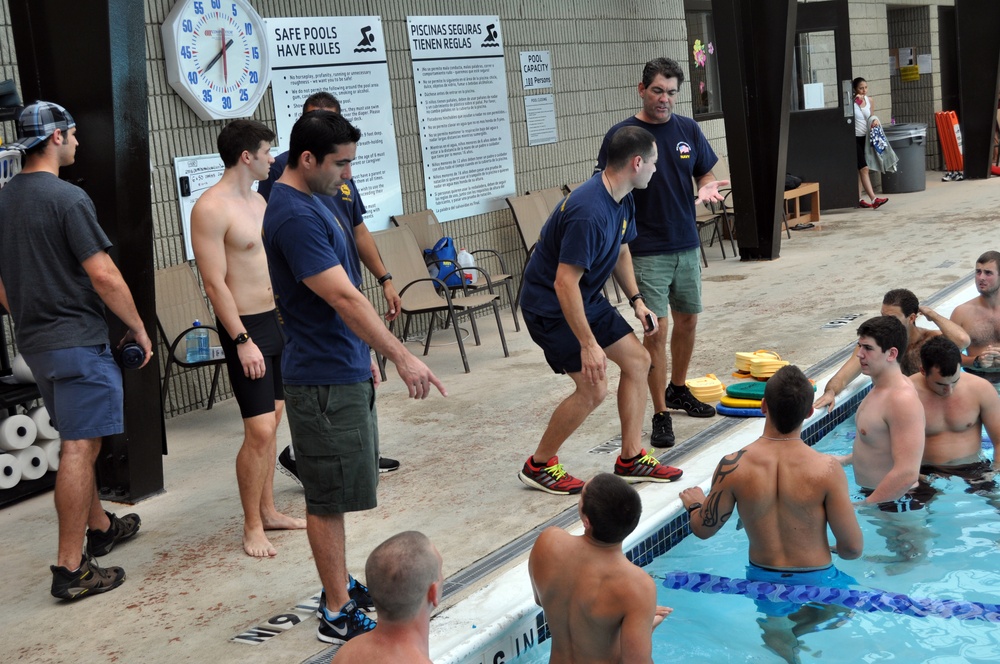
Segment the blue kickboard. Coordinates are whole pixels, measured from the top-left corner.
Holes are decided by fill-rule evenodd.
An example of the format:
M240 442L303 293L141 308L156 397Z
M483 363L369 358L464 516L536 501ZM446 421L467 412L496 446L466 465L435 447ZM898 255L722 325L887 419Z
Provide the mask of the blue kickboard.
M736 408L724 406L720 403L716 407L717 412L722 415L737 417L764 417L762 410L758 408Z

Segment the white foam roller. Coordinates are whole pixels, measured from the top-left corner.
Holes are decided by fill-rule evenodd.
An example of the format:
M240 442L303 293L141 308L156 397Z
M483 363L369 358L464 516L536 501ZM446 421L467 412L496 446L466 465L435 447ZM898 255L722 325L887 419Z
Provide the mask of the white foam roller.
M0 490L9 489L13 488L21 479L22 475L20 461L14 456L10 454L0 454Z
M14 451L11 454L19 460L21 467L22 480L33 480L41 478L48 471L48 464L45 452L37 446L32 445L24 449Z
M33 444L37 436L37 428L34 421L26 415L16 414L5 419L0 422L0 449L8 451L22 450Z
M36 425L38 439L47 440L59 439L59 433L53 424L47 410L43 405L30 409L27 414Z
M57 471L59 467L59 455L61 448L61 439L55 439L53 440L39 441L36 445L45 452L49 470Z
M36 383L32 371L22 356L16 355L13 360L11 366L12 375L18 383Z

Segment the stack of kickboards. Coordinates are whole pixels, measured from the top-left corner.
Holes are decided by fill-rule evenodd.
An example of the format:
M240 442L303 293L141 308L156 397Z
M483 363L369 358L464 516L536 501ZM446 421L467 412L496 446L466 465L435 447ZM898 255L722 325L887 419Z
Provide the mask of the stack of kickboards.
M739 417L764 417L761 408L761 400L763 399L766 382L754 380L732 384L726 388L726 393L721 399L717 410L718 414ZM815 382L813 388L815 392Z

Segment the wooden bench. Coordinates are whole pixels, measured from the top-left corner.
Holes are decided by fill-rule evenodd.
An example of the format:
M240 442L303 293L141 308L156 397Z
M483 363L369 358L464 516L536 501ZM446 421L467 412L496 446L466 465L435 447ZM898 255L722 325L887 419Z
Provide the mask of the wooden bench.
M794 189L784 191L785 211L785 218L786 224L791 224L802 217L801 209L800 205L802 197L809 195L811 206L807 221L815 224L819 222L820 218L820 204L819 183L815 182L804 182L798 187ZM794 215L790 213L789 207L790 201L794 201Z

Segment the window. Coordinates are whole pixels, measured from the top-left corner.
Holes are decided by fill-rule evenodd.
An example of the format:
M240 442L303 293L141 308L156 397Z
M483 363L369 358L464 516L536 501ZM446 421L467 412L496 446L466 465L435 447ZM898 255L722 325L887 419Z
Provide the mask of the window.
M696 120L704 120L722 117L722 107L716 42L710 0L685 0L685 12L687 31L689 64L688 73L693 105L693 115Z
M836 65L836 36L833 30L797 33L793 53L793 68L790 110L794 111L830 108L837 108L840 101Z

